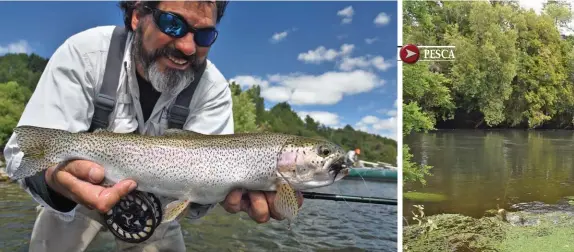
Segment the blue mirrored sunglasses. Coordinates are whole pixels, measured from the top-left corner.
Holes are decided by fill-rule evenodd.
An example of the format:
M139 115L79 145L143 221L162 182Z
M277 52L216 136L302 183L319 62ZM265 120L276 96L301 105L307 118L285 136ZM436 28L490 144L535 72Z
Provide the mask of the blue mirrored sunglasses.
M166 34L175 38L182 38L189 32L193 33L194 41L198 46L205 47L209 47L214 43L218 36L218 32L215 27L206 27L198 28L190 27L184 19L184 18L177 14L147 7L152 13L153 19L155 23L159 30Z

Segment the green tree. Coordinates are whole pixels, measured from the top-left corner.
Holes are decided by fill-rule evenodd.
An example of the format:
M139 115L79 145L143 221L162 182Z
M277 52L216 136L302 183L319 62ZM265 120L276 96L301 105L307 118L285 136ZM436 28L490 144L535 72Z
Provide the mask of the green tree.
M252 132L257 130L256 117L256 108L249 95L247 92L240 92L239 94L233 95L233 112L235 132L239 133L248 132Z
M543 4L543 12L552 20L554 25L561 28L565 28L571 30L568 26L573 17L571 6L570 2L562 0L556 1L554 0L550 0Z
M473 2L408 1L404 3L404 40L408 43L431 45L456 45L456 59L452 62L434 62L427 64L420 62L414 65L404 67L405 78L410 75L421 76L420 80L404 81L405 104L416 101L421 110L431 117L431 121L439 128L480 127L564 128L573 126L574 108L574 54L571 50L574 46L574 38L560 34L559 28L565 29L572 19L571 7L569 2L562 0L545 2L543 13L539 15L532 11L521 8L517 3L488 1Z
M25 107L26 102L28 101L31 95L31 91L26 87L21 86L16 82L8 82L6 83L0 83L0 145L3 149L17 123Z
M6 54L0 58L0 83L4 83L10 81L14 81L21 85L30 89L30 90L34 90L37 83L48 60L40 58L40 56L33 54L29 56L25 54Z

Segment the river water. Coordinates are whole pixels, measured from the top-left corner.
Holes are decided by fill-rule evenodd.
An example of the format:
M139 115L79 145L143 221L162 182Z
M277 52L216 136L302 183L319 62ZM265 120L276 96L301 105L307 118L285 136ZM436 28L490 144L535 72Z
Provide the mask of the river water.
M219 206L202 219L193 222L186 219L182 220L183 231L188 251L393 251L397 250L397 206L365 204L306 199L298 217L290 232L286 228L288 223L273 220L264 224L257 224L244 213L229 214ZM35 209L37 205L29 196L14 184L0 184L0 240L0 251L26 251L36 215ZM331 186L314 190L316 192L389 198L397 199L397 184L357 180L343 180ZM87 250L91 252L105 252L114 251L115 245L109 232L101 232Z
M414 161L425 163L434 167L432 170L433 176L426 177L427 185L409 184L404 186L404 192L411 191L434 193L446 196L446 200L441 202L431 202L404 200L403 214L410 219L413 204L422 204L426 215L445 213L458 213L475 217L482 217L486 210L501 207L507 208L514 203L536 201L552 204L557 203L562 197L574 195L574 131L568 131L477 130L447 130L426 134L414 134L406 137L404 142L409 145L414 156ZM408 223L413 223L411 218Z

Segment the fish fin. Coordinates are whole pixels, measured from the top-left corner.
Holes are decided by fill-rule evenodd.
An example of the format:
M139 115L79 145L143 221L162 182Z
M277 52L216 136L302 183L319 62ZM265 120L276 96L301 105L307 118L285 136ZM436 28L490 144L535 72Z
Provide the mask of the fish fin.
M165 130L163 136L170 137L185 137L202 136L203 134L192 131L180 129L172 128Z
M282 216L280 217L287 219L288 223L288 230L291 230L291 225L294 221L298 213L299 209L298 205L298 201L295 189L285 180L281 180L276 183L276 197L274 201L274 205L276 212Z
M51 140L56 139L71 133L61 130L31 126L19 126L13 130L16 136L16 140L20 149L24 153L19 168L9 177L13 180L17 180L34 175L39 172L53 166L57 165L59 162L53 159L56 153L51 153L54 144ZM61 144L67 142L65 141L59 141Z
M167 205L166 205L163 212L162 223L169 222L174 220L183 214L185 214L190 202L189 200L179 200L168 203Z
M105 128L98 128L94 130L93 129L92 134L100 134L107 133L111 133L113 132Z

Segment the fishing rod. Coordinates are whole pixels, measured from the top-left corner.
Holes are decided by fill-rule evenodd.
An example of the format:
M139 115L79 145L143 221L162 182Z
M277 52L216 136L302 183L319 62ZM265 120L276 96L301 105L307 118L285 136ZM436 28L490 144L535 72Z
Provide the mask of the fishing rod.
M373 197L354 196L350 195L343 195L331 194L311 192L302 192L304 198L311 199L316 199L336 201L356 202L361 203L379 204L388 205L397 205L397 199L392 199Z

